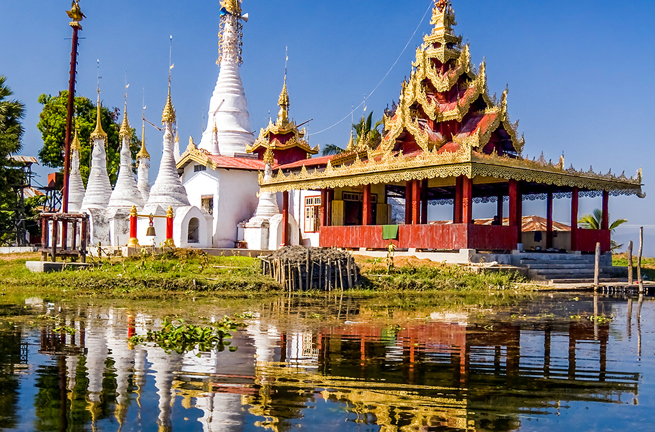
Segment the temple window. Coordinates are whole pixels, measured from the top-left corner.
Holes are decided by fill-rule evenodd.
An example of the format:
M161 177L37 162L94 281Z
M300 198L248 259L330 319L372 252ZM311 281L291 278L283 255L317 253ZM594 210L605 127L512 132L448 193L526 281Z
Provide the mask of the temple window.
M313 196L311 197L305 197L305 218L304 231L307 233L318 232L320 228L320 218L321 196Z
M206 171L206 166L202 165L195 165L194 168L194 172L197 172Z
M201 206L208 214L213 215L214 204L214 200L213 196L203 196L201 199Z
M199 222L198 218L193 218L189 221L188 230L188 237L187 242L191 244L194 244L199 243Z

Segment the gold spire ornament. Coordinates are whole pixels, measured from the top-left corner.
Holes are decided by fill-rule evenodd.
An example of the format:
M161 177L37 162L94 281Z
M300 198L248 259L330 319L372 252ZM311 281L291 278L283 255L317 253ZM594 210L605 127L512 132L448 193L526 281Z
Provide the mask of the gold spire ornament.
M81 144L79 140L78 132L78 128L76 124L75 131L75 132L73 140L71 144L71 150L75 150L80 151L81 149Z
M145 134L145 123L143 123L142 126L142 132L141 147L139 152L137 153L136 158L139 159L146 159L150 160L150 156L146 149Z
M96 127L90 137L92 141L96 139L106 139L107 135L104 131L102 127L101 120L101 104L99 96L99 92L98 91L97 104L97 114Z
M278 104L280 106L280 110L278 116L278 121L280 125L285 125L288 121L288 113L290 105L288 92L287 87L287 78L285 73L284 83L282 91L279 97Z
M71 27L76 27L81 29L80 23L85 17L80 8L79 4L79 0L74 0L72 3L71 10L66 12L69 18L73 20L70 24Z
M272 149L269 147L267 147L265 153L264 151L263 159L264 163L268 165L273 165L275 161L274 159L274 155Z
M170 86L169 87L167 101L163 112L162 119L162 123L174 123L176 119L176 115L175 110L172 103L171 95Z
M233 15L240 17L242 13L241 5L239 0L222 0L220 4L222 9L223 8L228 12Z
M130 138L132 134L132 130L130 126L128 117L127 112L127 102L125 102L124 112L124 116L122 124L119 133L119 138L121 139L125 137L126 137Z

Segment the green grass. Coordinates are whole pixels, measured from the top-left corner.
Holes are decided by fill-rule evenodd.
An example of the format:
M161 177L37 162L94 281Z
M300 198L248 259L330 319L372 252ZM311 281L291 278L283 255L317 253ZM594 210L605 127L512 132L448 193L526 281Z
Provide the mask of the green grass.
M645 279L651 281L655 281L655 258L646 257L642 257L642 273ZM615 254L613 257L613 265L627 267L628 265L628 261L627 254L624 253L620 254ZM635 281L637 278L637 257L633 255L633 277Z

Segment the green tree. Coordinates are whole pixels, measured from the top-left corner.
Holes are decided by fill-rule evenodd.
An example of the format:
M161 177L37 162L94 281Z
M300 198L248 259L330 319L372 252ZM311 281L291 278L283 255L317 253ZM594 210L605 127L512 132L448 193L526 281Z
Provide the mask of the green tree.
M592 229L596 230L601 229L603 215L601 209L595 209L591 214L587 214L581 217L578 222L582 228L587 229ZM625 223L628 222L627 219L617 219L608 226L612 234L615 232L616 228ZM620 248L624 245L616 243L613 239L611 243L612 251Z
M6 84L6 76L0 76L0 157L2 161L0 165L0 203L6 204L15 202L17 198L12 185L16 185L20 183L21 174L20 170L15 169L17 164L10 160L10 156L19 152L23 146L21 141L24 131L20 120L24 117L24 106L21 102L8 98L14 94Z
M64 163L64 150L68 96L68 91L63 91L57 96L42 94L37 100L43 107L37 127L42 134L43 146L39 153L39 157L43 165L53 168L62 168ZM74 97L74 115L78 130L81 145L80 158L80 170L85 185L88 178L90 167L92 147L90 136L96 126L97 111L96 106L88 97ZM101 107L101 120L102 126L108 137L106 145L107 159L107 168L111 183L115 183L120 164L120 141L119 137L121 114L118 108L111 109ZM133 133L130 145L134 159L140 147L140 139Z
M324 156L342 154L345 150L342 148L334 144L327 144L323 146L322 155Z
M355 144L359 146L365 144L373 149L377 147L381 141L382 137L382 133L379 129L383 124L383 120L378 120L374 125L372 121L373 115L373 111L367 117L363 115L358 123L353 125L356 134L355 139Z

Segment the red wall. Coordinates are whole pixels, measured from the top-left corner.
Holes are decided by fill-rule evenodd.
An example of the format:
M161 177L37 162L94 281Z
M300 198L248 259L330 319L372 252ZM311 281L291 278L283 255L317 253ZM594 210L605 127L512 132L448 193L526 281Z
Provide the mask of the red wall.
M611 249L611 234L609 230L576 229L575 233L577 242L576 243L576 250L584 252L595 252L596 245L597 241L601 243L601 252L609 252Z

